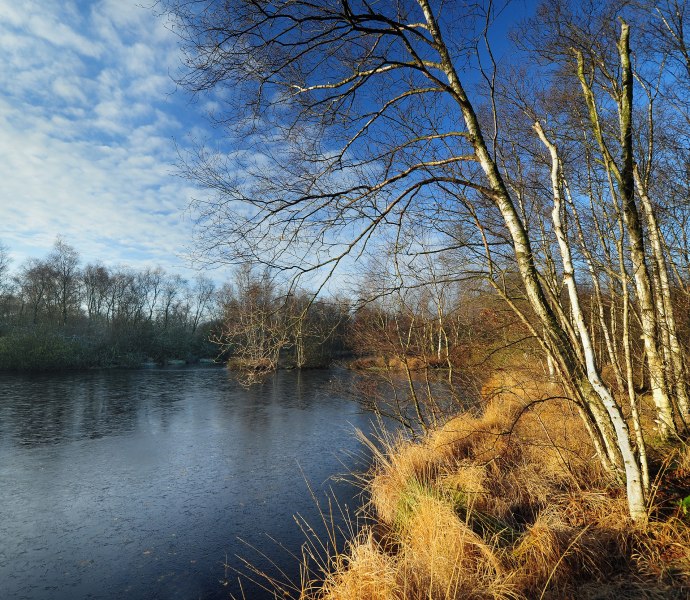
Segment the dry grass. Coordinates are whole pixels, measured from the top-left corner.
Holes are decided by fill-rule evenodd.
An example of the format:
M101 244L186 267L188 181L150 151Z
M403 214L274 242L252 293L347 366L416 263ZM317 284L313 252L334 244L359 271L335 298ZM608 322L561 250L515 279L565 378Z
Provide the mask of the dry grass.
M690 526L676 499L690 479L690 448L681 448L661 476L672 473L678 490L660 486L652 521L643 529L634 526L627 517L626 502L619 489L602 470L576 412L564 401L557 399L561 391L530 373L513 370L493 378L483 388L486 404L482 414L460 414L419 441L383 435L378 441L367 441L374 454L375 465L366 483L370 496L368 511L375 524L363 528L344 553L332 559L323 582L303 586L300 598L338 600L406 600L586 598L690 598Z
M370 370L377 371L384 371L403 372L408 370L413 372L422 371L428 368L447 368L447 361L445 358L439 359L435 357L421 357L409 356L396 356L389 358L381 356L376 356L362 357L349 361L348 368L355 370L364 371Z
M351 544L348 552L339 556L336 568L332 570L325 581L319 597L329 600L349 600L355 598L363 600L387 600L398 597L397 573L394 562L390 556L382 550L375 540L371 529L365 528L360 533L355 541Z
M429 493L423 493L417 500L399 534L402 547L398 562L402 569L402 578L409 597L435 597L440 598L473 597L475 590L488 588L501 577L503 569L492 548L482 536L474 532L469 524L459 518L452 504L445 499Z

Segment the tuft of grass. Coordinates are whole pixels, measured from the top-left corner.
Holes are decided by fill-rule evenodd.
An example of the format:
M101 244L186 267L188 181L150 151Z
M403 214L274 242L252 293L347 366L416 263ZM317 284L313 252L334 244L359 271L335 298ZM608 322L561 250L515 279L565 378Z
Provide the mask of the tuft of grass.
M402 547L398 559L399 568L407 588L424 597L443 598L472 597L474 591L490 587L493 582L500 580L504 570L502 563L491 544L459 518L452 504L432 494L421 496L400 537Z
M317 597L326 600L351 600L355 598L366 600L388 600L399 597L398 574L394 560L384 551L376 540L370 528L364 528L350 544L346 552L337 556L334 563L335 568L330 571L323 582L322 588L318 592Z

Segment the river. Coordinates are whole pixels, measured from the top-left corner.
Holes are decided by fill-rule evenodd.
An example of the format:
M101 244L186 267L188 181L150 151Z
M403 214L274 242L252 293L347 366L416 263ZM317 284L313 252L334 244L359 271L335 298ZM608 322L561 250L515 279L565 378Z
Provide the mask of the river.
M332 485L340 502L354 508L358 502L355 488L329 478L363 466L362 448L354 435L355 428L369 429L371 416L332 387L332 379L352 377L339 371L280 372L263 384L243 389L222 367L93 372L49 375L0 375L0 598L37 600L112 599L221 599L240 594L235 569L242 569L241 557L277 576L279 567L296 580L299 566L289 552L298 553L305 536L292 518L296 512L318 528L320 517L309 487L320 499ZM248 600L271 596L245 580L242 586Z

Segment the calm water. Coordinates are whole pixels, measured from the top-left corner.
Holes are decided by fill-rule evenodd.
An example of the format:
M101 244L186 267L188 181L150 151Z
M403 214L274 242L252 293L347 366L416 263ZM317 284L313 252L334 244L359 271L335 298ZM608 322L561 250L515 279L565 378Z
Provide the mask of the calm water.
M361 461L361 447L352 434L355 427L366 429L371 418L354 403L334 392L329 380L348 375L331 372L280 372L272 380L246 390L235 383L222 368L201 369L116 371L44 376L0 375L0 599L215 599L237 594L236 575L222 564L241 567L237 554L270 571L270 564L249 546L255 547L293 575L297 566L287 551L298 551L305 538L291 516L297 512L314 524L319 517L306 482L320 495L333 483L328 479ZM342 501L356 505L353 488L340 483L335 490ZM267 596L245 584L247 599Z

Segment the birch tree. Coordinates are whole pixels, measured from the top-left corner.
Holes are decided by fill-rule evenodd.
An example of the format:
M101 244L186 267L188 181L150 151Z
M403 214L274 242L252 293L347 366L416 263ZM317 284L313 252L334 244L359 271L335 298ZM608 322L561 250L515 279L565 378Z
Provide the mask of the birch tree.
M381 236L403 244L415 227L433 231L434 253L441 255L454 250L453 224L475 223L484 257L484 275L535 336L582 415L604 465L625 482L631 518L644 521L647 481L643 450L635 444L624 416L624 403L635 396L617 396L601 375L602 359L593 338L598 322L608 334L608 356L617 356L599 287L588 315L583 305L573 246L580 242L584 263L597 278L593 249L588 249L582 222L571 232L566 225L587 202L601 232L609 220L621 228L612 247L604 249L612 284L628 290L630 273L635 294L623 306L637 309L661 436L676 431L675 406L684 411L681 387L668 386L664 339L662 325L669 328L668 309L660 324L655 298L667 309L670 291L652 271L662 272L660 260L648 236L652 221L645 211L646 225L637 202L646 191L643 175L635 185L635 85L628 23L615 21L620 8L610 2L606 34L590 43L588 54L572 43L558 66L570 82L564 103L578 105L585 120L575 131L585 131L584 155L601 161L610 199L602 210L600 198L581 198L568 187L559 143L568 138L563 116L534 113L511 124L503 120L509 105L539 105L497 85L501 75L489 42L493 3L474 5L405 0L376 4L346 0L265 2L168 1L173 26L182 36L186 70L180 82L195 94L209 94L222 109L215 119L228 135L228 145L210 149L201 147L182 166L183 172L212 193L196 203L200 252L210 260L239 263L250 260L303 277L331 273L375 248ZM550 191L551 219L543 219L545 196L534 202L529 183ZM539 143L545 153L524 171L523 147ZM548 2L540 9L558 25L564 3ZM515 273L524 304L509 293L504 273ZM577 23L565 21L559 30L571 39ZM620 274L610 268L616 251L620 259ZM593 173L581 160L582 180ZM617 117L613 121L601 113L602 106ZM619 367L619 382L632 384ZM683 365L675 371L682 385Z

